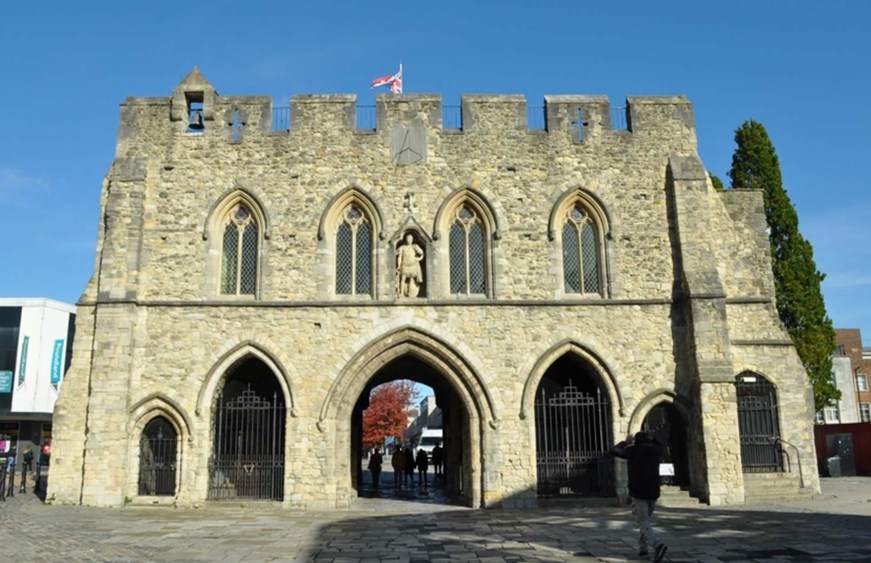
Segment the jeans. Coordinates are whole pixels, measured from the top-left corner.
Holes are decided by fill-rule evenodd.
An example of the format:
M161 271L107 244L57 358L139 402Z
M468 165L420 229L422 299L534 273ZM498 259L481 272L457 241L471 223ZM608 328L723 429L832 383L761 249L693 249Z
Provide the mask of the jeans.
M644 551L649 547L655 547L658 543L657 537L651 523L651 517L655 509L656 503L656 499L649 500L636 498L632 497L632 503L633 513L640 530L639 544L639 551Z

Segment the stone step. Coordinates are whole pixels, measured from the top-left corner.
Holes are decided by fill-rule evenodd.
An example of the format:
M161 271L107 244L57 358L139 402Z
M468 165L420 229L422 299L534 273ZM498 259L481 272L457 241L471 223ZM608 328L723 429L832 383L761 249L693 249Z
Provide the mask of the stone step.
M678 487L666 486L661 487L661 495L659 500L659 504L666 507L677 507L698 506L700 503L699 499L691 496L688 490L685 490Z
M744 474L745 502L758 502L776 500L795 500L812 498L813 492L809 489L801 489L798 476L787 473L775 473L771 474Z

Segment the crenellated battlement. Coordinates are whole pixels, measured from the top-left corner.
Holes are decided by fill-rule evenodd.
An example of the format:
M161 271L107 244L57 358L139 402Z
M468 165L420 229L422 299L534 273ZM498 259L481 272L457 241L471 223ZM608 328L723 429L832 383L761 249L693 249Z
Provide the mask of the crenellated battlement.
M344 131L364 135L382 133L389 137L397 127L411 128L421 132L479 137L483 135L554 136L579 143L589 143L598 138L616 137L649 136L683 140L695 145L695 131L692 104L683 96L628 97L625 106L613 107L606 96L574 95L545 95L543 106L529 105L524 95L462 95L459 106L444 104L441 95L426 93L398 94L378 94L375 106L358 105L356 94L303 94L291 96L288 106L276 106L269 96L221 96L196 68L175 88L170 98L130 98L122 105L122 138L139 129L151 134L160 129L154 106L163 106L165 133L213 137L217 135L237 143L252 136L276 136L302 134L340 134ZM149 123L138 128L134 122L144 117Z

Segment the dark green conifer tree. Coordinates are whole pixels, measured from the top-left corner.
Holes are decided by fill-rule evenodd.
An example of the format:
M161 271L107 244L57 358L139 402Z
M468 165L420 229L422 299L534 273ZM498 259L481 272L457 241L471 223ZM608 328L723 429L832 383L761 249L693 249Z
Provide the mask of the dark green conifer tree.
M769 238L778 312L781 320L795 345L813 386L815 408L819 410L841 396L833 384L831 375L832 367L831 355L835 348L835 333L830 319L827 314L820 284L826 276L817 270L811 244L800 234L797 213L782 185L781 171L775 150L763 125L750 119L736 129L735 140L737 144L729 174L734 188L763 190L765 212L770 231Z

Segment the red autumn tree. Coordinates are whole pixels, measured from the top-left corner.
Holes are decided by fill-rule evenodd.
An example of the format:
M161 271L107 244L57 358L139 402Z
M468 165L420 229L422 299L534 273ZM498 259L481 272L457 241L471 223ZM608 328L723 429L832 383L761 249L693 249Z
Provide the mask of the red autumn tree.
M418 396L413 382L406 380L396 380L376 387L371 391L369 405L363 412L363 448L370 448L382 445L386 437L401 439L403 432L408 427L408 417Z

